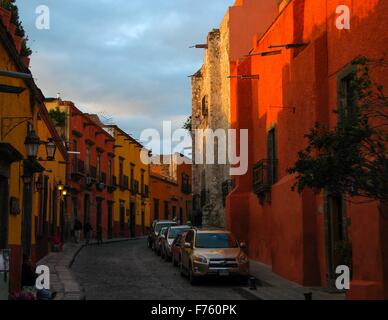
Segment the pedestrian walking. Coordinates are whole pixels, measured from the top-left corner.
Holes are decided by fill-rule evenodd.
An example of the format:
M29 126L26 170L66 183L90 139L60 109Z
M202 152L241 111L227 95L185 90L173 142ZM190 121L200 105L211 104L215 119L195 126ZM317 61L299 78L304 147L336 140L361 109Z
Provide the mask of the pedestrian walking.
M97 241L98 245L102 245L103 243L103 231L102 226L100 223L97 228Z
M90 241L91 237L91 234L93 229L90 223L88 222L90 221L87 221L84 226L84 230L85 244L88 245Z
M83 227L81 222L77 217L74 223L74 231L75 243L79 243L81 235L81 232Z

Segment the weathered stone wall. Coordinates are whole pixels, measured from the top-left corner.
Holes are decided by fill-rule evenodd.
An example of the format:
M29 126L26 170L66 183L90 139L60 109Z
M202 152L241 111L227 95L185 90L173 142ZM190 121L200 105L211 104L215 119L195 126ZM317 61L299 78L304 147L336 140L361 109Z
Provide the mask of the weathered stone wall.
M209 33L207 41L208 47L205 54L204 63L199 72L192 78L192 114L193 118L194 142L202 137L195 136L195 130L199 129L201 130L210 129L214 131L218 129L224 129L226 136L229 125L230 93L228 74L229 76L229 36L228 32L227 15L220 30L215 29ZM198 144L197 151L195 144L193 147L193 159L196 159L196 153L200 152L204 160L203 164L195 163L193 166L193 187L194 195L197 195L197 207L198 211L202 216L202 222L203 226L212 227L225 227L225 209L223 204L222 189L222 183L229 179L229 168L228 164L206 164L206 150L203 142ZM204 96L207 100L208 112L204 114L202 107ZM215 158L217 161L218 143L216 139L215 144ZM200 198L202 196L202 205Z

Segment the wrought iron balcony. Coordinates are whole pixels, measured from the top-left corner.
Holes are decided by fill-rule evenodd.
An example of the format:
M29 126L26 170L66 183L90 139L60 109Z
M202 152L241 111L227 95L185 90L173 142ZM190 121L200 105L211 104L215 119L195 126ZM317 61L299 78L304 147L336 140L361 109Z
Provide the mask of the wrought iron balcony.
M103 191L105 189L106 183L106 173L101 173L97 183L96 184L97 188L99 191Z
M71 178L76 181L80 180L85 174L85 162L76 158L72 160L72 165Z
M120 178L120 188L122 191L130 189L129 188L129 177L125 175L122 175Z
M117 186L117 178L116 176L112 176L110 179L110 181L107 186L108 191L109 193L113 193L117 188L118 184Z
M190 184L182 184L181 188L181 192L185 194L191 194L192 192L192 188Z
M97 180L97 168L93 166L90 166L89 174L92 179Z
M271 191L271 186L276 182L277 176L277 171L278 159L264 159L259 162L254 166L253 171L253 190L258 196L262 196Z
M146 185L145 184L144 189L142 193L142 197L145 198L149 198L149 187L150 186Z

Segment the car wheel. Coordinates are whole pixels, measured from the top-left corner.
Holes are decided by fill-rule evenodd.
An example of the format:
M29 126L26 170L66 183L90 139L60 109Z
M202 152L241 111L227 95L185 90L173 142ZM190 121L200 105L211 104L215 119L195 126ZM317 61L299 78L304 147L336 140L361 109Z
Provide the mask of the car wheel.
M198 281L193 272L191 264L189 266L189 281L191 285L196 285Z

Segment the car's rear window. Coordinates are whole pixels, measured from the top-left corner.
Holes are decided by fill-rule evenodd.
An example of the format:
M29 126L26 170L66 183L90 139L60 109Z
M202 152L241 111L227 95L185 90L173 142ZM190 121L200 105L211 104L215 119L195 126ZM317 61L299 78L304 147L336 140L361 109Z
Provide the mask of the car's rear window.
M212 248L216 249L227 248L238 248L238 244L236 240L231 234L225 233L198 233L196 237L196 247L199 248L206 248L210 249Z
M166 223L158 223L155 227L155 232L157 232L158 233L161 229L165 227L169 227L171 225L176 225L176 223L170 222Z
M170 229L170 231L168 237L170 239L175 239L175 238L177 235L182 233L190 229L189 227L184 227L180 228L174 228Z

